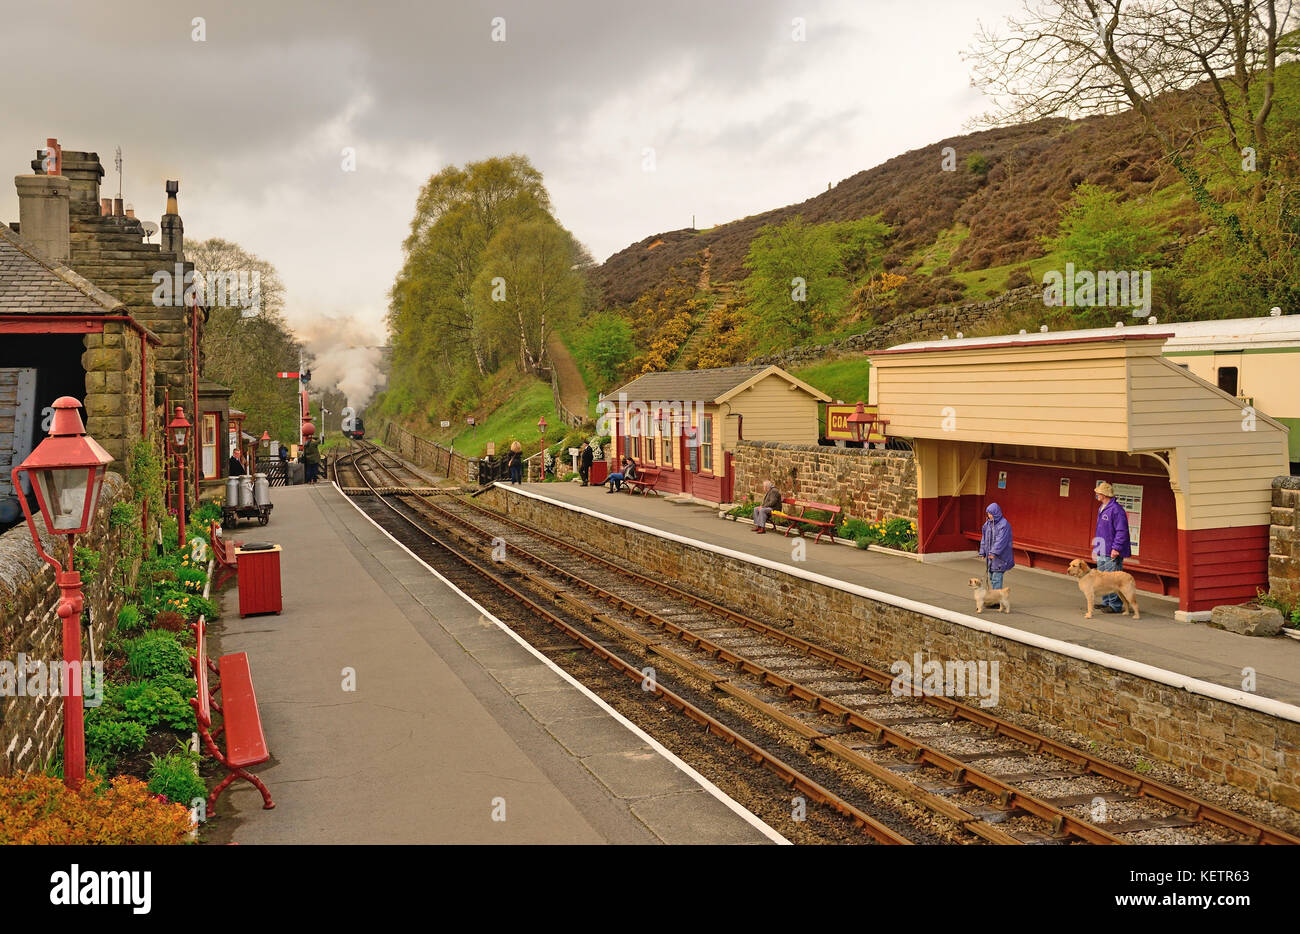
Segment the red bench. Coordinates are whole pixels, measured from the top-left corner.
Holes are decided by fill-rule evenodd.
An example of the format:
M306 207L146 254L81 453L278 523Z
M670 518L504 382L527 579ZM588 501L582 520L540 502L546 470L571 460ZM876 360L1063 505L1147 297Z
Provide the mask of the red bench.
M782 498L782 507L788 507L790 511L772 511L771 516L775 529L777 517L788 521L783 535L788 536L791 531L796 529L803 530L803 526L811 526L818 529L814 540L815 544L823 534L827 534L831 542L834 542L834 531L843 508L838 506L793 498ZM809 509L827 512L830 519L824 520L803 517Z
M210 526L210 540L217 567L216 579L213 583L215 588L219 588L226 579L237 573L236 551L240 543L227 540L221 533L219 521L213 520Z
M260 778L245 771L249 767L266 762L270 758L252 682L248 656L243 652L226 654L215 665L207 655L204 618L191 625L196 634L196 655L191 657L197 682L197 695L190 702L196 713L199 734L213 757L230 772L208 796L207 815L213 815L218 797L237 777L249 781L261 792L266 810L275 807L267 788ZM214 709L221 715L223 724L212 730L212 713ZM220 681L215 688L209 688L209 672L219 674ZM226 751L222 752L215 742L224 732ZM221 692L221 701L216 700L217 692Z
M623 484L627 489L629 493L639 492L643 495L649 492L660 493L656 488L656 484L662 472L657 468L650 467L642 468L638 467L636 479L624 479Z

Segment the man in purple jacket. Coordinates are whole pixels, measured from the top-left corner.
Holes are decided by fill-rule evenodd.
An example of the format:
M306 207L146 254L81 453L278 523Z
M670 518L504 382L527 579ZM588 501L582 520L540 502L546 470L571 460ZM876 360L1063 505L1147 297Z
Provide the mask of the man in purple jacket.
M1003 574L1015 566L1012 530L998 503L990 503L986 510L986 521L983 526L979 555L985 557L988 570L991 589L1001 589L1003 585Z
M1094 491L1100 506L1093 545L1093 555L1097 562L1097 569L1103 571L1122 571L1123 560L1131 555L1128 519L1124 508L1116 501L1111 483L1100 480ZM1104 612L1117 614L1123 612L1123 604L1118 594L1112 592L1103 597L1099 606Z

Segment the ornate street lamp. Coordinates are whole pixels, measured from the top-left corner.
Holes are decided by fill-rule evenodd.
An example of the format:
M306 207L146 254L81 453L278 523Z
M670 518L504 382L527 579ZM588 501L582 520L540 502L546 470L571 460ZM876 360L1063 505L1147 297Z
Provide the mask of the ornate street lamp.
M186 532L185 501L184 493L185 487L185 457L192 425L185 417L182 406L178 404L175 408L175 414L168 426L174 452L177 458L179 483L177 499L178 503L177 513L178 519L178 550L184 551Z
M79 788L85 778L85 756L82 689L80 685L81 663L81 616L84 604L80 574L73 567L73 537L88 530L101 492L106 466L114 460L93 438L87 436L78 411L82 405L74 398L65 396L54 401L50 433L12 473L12 481L38 554L55 569L55 580L61 594L57 612L62 622L64 670L69 683L64 683L64 781L70 788ZM66 569L43 549L33 515L23 494L20 475L26 474L49 534L68 536L68 556Z

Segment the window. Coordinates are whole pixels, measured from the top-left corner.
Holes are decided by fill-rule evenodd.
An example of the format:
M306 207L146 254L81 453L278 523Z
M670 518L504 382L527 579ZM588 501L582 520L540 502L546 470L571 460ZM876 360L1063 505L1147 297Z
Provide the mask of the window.
M219 413L211 412L202 414L202 451L201 474L204 479L218 476L217 467L217 442Z
M701 463L701 468L706 471L712 472L713 466L713 446L712 415L701 416L699 444Z
M631 437L631 445L629 449L634 460L640 460L642 456L641 447L641 437L638 435Z
M1218 388L1231 395L1236 396L1238 393L1238 368L1234 366L1220 366L1217 372Z
M665 466L672 466L673 462L672 452L673 438L671 430L666 434L661 434L662 446L662 459L661 463Z

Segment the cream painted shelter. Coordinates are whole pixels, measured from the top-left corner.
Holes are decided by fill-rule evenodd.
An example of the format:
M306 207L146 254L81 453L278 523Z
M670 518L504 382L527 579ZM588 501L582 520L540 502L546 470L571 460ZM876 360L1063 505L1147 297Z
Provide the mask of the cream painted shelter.
M892 436L913 439L918 474L919 552L926 554L975 550L987 503L998 501L1014 527L1017 563L1063 570L1072 558L1091 556L1096 509L1092 491L1098 481L1109 480L1129 514L1136 548L1125 566L1144 588L1178 596L1182 615L1204 614L1215 605L1244 602L1266 587L1271 480L1287 471L1288 428L1161 354L1169 332L1138 333L1127 327L1092 336L1029 340L998 338L906 345L869 354L874 371L872 394Z
M616 437L615 465L623 455L630 455L639 465L660 470L658 488L668 492L680 492L712 502L731 502L734 496L732 455L738 440L759 440L806 444L817 444L819 403L829 401L829 396L774 365L659 372L642 375L601 400L602 416L610 419L610 433Z

